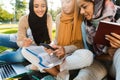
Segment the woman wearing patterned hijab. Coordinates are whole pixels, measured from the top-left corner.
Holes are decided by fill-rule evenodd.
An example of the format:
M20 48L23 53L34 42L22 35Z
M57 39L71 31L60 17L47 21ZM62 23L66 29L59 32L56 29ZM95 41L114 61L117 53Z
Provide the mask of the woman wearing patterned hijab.
M120 7L113 4L114 3L110 0L78 0L78 4L80 9L80 15L81 13L84 17L84 20L85 26L84 26L86 34L86 42L89 49L95 53L95 58L99 60L106 60L104 61L108 60L113 63L112 69L114 69L116 73L115 72L116 76L116 80L119 80L120 78L119 74L120 72L120 56L119 58L120 54L120 49L119 51L120 45L120 35L119 35L115 33L111 33L112 36L108 35L106 35L105 40L106 38L109 42L110 40L111 47L107 47L102 45L94 45L94 43L93 39L95 35L98 25L101 20L103 20L111 22L115 22L120 23ZM110 69L110 64L108 68L107 66L107 69Z

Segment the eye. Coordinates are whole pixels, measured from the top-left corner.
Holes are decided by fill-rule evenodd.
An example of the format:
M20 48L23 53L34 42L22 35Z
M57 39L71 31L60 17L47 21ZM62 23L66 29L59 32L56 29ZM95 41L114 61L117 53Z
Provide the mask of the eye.
M87 5L84 5L83 8L86 9L87 7Z
M47 6L45 5L40 6L43 8L44 8Z
M34 7L37 8L40 6L36 4L35 3Z

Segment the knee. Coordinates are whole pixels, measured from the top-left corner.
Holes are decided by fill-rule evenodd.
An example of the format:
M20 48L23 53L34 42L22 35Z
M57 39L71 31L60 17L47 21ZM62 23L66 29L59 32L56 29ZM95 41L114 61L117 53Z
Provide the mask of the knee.
M85 67L91 65L93 61L93 55L91 51L84 49L79 49L81 50L76 50L72 55L67 57L66 60L67 63L75 63L77 65L78 64L82 64L84 68Z
M93 59L93 54L90 50L84 49L78 49L80 50L76 50L73 54L74 56L78 56L80 60L86 61L84 60L86 60L90 66L91 63L92 65Z
M74 53L66 58L64 63L61 65L65 67L65 69L71 70L72 69L79 69L83 68L87 66L90 66L92 64L93 60L93 56L92 52L88 51L90 50L81 49L74 52Z

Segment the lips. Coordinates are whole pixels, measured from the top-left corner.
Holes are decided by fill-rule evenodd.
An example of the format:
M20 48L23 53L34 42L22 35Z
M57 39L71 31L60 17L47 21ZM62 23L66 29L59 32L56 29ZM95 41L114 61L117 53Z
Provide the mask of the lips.
M38 12L39 15L43 15L43 12Z

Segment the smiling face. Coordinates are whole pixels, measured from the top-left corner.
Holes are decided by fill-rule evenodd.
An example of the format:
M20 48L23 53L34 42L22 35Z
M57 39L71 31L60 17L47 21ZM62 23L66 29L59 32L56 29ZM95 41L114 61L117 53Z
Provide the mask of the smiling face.
M67 14L69 14L73 12L74 12L74 1L72 0L61 0L62 8L63 12Z
M46 0L34 0L33 5L34 9L33 7L35 14L39 17L43 17L44 13L45 14L47 7L47 5Z
M76 0L78 1L78 5L80 9L80 14L82 14L87 20L91 20L93 16L94 11L94 7L93 2L92 2L89 0L90 1L84 0Z

